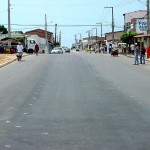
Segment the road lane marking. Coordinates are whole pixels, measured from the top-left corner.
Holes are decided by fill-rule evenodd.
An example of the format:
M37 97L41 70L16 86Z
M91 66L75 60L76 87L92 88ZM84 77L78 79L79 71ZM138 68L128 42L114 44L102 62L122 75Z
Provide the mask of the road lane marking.
M23 126L16 126L16 128L21 128Z
M6 123L10 123L12 121L7 120L9 121L6 121Z
M5 145L6 148L11 148L11 145Z
M45 133L41 133L44 135L48 135L48 133L46 131Z
M24 113L24 115L28 115L30 113Z

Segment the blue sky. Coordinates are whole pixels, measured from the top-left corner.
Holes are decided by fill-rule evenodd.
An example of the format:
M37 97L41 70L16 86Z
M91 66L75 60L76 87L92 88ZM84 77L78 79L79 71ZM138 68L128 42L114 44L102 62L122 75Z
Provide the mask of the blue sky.
M93 26L80 26L76 27L72 26L66 27L60 27L60 25L99 25L96 23L103 22L103 34L108 33L106 32L111 32L111 10L113 9L103 7L113 7L114 13L115 31L123 30L123 14L126 13L139 10L146 10L146 0L41 0L10 0L11 6L11 24L18 24L16 25L11 25L11 30L14 31L23 31L23 32L38 28L44 29L45 19L45 13L47 16L48 31L54 32L54 24L58 24L57 33L61 31L62 35L62 45L71 47L71 45L74 41L74 35L76 34L79 40L81 32L83 38L88 36L87 35L86 31L93 30L93 35L95 35L95 31ZM7 14L8 6L8 0L0 0L1 4L0 15L0 24L5 24L5 27L7 27L8 21L8 12ZM97 26L98 32L98 36L100 36L100 26Z

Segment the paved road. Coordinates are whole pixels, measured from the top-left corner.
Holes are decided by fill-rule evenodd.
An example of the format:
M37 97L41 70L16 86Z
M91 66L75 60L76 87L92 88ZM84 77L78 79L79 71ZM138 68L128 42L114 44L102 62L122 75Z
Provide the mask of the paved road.
M122 56L116 58L106 55L79 53L70 53L72 54L54 55L41 55L37 56L33 55L26 57L20 62L15 62L0 69L0 127L0 150L58 150L144 150L149 150L150 145L149 141L150 137L150 105L149 100L150 82L149 78L150 74L150 64L136 66L132 65L132 59Z

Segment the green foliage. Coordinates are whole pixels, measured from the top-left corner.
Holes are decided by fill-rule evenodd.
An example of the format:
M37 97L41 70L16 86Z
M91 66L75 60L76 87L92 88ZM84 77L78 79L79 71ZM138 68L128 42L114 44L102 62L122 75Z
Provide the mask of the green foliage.
M4 27L4 25L0 25L0 33L3 34L7 34L8 33L7 28Z
M54 45L55 47L59 47L61 45L59 44L61 43L58 42L54 43Z
M13 37L17 39L17 41L22 42L20 43L24 43L24 37Z
M120 38L122 42L129 44L130 44L133 37L134 36L138 34L135 32L129 31L131 32L124 32L121 36Z

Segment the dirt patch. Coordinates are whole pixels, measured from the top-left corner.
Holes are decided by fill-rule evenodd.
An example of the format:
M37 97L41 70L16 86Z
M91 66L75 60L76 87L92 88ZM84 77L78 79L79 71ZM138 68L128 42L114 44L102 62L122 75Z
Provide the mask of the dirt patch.
M0 54L0 64L2 64L11 60L15 58L16 57L15 54Z

